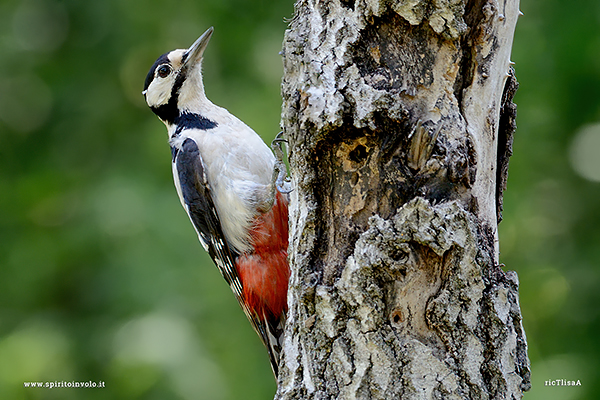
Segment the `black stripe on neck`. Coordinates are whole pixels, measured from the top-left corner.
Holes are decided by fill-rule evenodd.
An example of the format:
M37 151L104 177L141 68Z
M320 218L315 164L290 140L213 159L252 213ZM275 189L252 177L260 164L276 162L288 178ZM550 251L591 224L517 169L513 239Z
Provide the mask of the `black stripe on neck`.
M151 110L162 120L170 124L174 124L180 115L179 116L178 104L179 92L186 78L186 71L180 71L178 75L175 79L168 102L158 107L151 107Z
M174 136L178 136L184 129L192 129L209 130L215 128L218 124L215 122L198 114L189 112L184 112L177 117L174 122L177 126Z

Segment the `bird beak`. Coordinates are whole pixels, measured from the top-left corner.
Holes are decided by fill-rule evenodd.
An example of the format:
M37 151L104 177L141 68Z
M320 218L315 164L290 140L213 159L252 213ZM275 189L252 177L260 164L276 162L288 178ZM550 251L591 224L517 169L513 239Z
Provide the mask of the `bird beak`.
M201 59L211 37L214 30L214 28L210 27L199 37L185 53L185 59L184 63L183 68L188 68L192 67L198 63Z

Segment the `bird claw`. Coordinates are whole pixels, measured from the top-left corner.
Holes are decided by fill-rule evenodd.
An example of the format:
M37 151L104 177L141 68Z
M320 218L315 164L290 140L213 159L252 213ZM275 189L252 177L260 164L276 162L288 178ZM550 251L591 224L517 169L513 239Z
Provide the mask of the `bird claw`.
M287 140L283 138L283 130L276 135L274 140L272 141L271 146L273 150L276 157L273 176L273 182L278 191L284 194L290 193L293 189L291 186L291 182L287 175L287 168L283 160L283 155L284 153L282 143L287 143Z

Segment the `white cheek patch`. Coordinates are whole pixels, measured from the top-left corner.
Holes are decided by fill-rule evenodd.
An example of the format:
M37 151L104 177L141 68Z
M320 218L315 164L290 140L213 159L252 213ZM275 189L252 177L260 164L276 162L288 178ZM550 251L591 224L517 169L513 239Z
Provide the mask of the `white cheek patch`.
M147 104L151 107L157 107L168 103L170 97L174 79L174 75L170 75L165 78L156 77L153 79L146 92L146 98Z
M162 105L167 104L171 96L171 92L174 85L177 74L181 66L183 56L186 50L179 49L173 51L168 54L169 64L174 71L168 76L164 78L157 76L155 76L145 92L147 104L151 107L159 107Z

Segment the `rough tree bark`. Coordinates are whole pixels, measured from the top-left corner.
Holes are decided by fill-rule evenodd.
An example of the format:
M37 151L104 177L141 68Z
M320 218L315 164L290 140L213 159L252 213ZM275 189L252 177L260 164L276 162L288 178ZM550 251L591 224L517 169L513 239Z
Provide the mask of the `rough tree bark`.
M517 110L512 100L517 84L509 62L519 0L299 0L284 42L283 123L288 141L293 190L290 213L292 274L289 292L290 305L276 399L518 399L530 386L529 367L519 305L517 273L503 271L498 262L497 232Z

